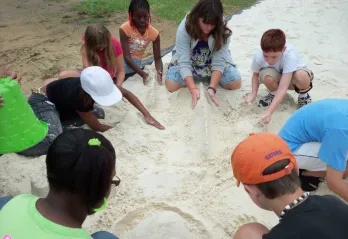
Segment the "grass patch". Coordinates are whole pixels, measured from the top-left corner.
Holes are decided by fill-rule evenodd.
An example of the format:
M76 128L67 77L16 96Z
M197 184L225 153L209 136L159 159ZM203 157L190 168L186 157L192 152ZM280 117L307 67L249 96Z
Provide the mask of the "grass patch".
M166 19L174 21L177 23L179 23L185 15L195 4L198 0L149 0L151 8L151 12L156 16ZM84 12L93 18L102 18L109 14L113 12L127 11L129 6L130 0L82 0L79 5L74 8L74 10L80 11ZM221 0L225 8L225 15L230 15L239 10L250 6L255 4L256 0Z

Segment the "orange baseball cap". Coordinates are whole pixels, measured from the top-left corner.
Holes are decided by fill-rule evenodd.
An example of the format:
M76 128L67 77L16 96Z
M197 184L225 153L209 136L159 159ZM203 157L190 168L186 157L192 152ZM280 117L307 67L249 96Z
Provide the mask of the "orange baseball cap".
M251 134L245 139L237 145L231 156L231 163L234 176L237 180L237 187L240 183L252 185L272 181L290 174L295 167L297 167L296 159L286 142L280 136L270 133L259 133L255 134ZM270 166L279 161L284 159L289 159L290 161L288 165L283 169L275 173L268 175L263 175L263 171Z

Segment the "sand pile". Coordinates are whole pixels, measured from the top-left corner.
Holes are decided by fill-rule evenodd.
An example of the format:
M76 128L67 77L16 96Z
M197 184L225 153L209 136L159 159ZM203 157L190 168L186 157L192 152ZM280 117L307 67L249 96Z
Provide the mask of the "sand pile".
M233 31L233 39L230 47L233 57L241 72L243 80L243 89L234 92L218 89L217 97L221 104L220 108L216 108L205 94L207 86L200 84L201 98L195 110L191 110L191 98L187 88L171 94L163 86L158 86L153 78L149 85L143 87L142 80L138 77L133 77L123 85L141 99L157 119L167 128L163 132L147 125L140 114L130 104L122 103L107 109L107 122L116 127L105 134L113 143L117 152L117 174L122 180L120 187L116 189L115 197L111 199L107 210L89 218L85 225L89 231L108 230L123 238L149 238L146 230L153 231L152 238L160 238L169 231L181 228L186 231L185 235L175 234L172 238L230 238L239 226L248 222L258 221L270 227L279 221L273 213L261 210L254 205L242 188L236 188L229 161L233 148L251 132L261 132L266 131L276 133L287 119L296 109L297 96L293 93L288 94L267 127L259 123L263 110L254 105L244 105L244 96L251 91L251 75L250 66L252 58L258 47L261 35L267 29L277 27L282 28L287 34L288 40L308 62L315 75L314 89L311 93L313 100L331 97L343 98L348 96L348 61L345 56L348 51L347 19L348 3L344 0L324 1L320 0L294 1L265 0L240 14L233 17L229 24ZM43 188L45 184L44 156L37 159L28 159L15 155L6 155L0 158L0 195L30 192L30 182ZM258 101L266 92L265 88L261 86ZM171 56L166 56L164 60L167 64ZM149 66L148 71L155 69Z

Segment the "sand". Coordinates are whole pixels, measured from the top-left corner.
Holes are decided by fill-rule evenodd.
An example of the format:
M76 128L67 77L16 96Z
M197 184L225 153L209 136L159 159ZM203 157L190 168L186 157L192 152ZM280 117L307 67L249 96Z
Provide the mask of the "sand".
M315 74L314 89L310 92L314 101L326 98L346 98L348 94L348 61L346 57L348 50L347 19L348 3L344 0L309 0L305 1L277 0L265 0L233 17L229 23L233 31L233 39L230 47L233 57L241 72L243 80L243 88L237 91L227 91L219 88L217 94L221 104L220 108L216 108L205 95L206 86L200 84L201 98L195 110L191 110L191 98L187 88L171 94L162 86L156 85L153 73L152 80L147 86L143 86L140 77L133 77L123 85L136 94L145 104L156 118L167 128L163 132L147 125L140 114L129 104L123 102L107 109L108 116L105 121L116 127L104 134L111 140L117 151L117 174L122 180L121 184L114 192L114 196L109 201L108 209L89 218L84 225L90 232L98 230L107 230L116 234L121 238L149 238L146 230L153 232L153 238L158 238L162 235L166 235L166 230L174 230L172 220L177 220L179 228L187 228L187 233L181 238L231 238L238 227L245 223L257 221L271 227L277 223L278 219L273 213L259 209L251 200L243 189L236 187L230 164L230 155L235 146L251 132L262 132L266 131L276 133L288 118L297 108L297 96L294 92L289 93L273 116L271 123L266 126L259 123L263 110L254 105L246 105L243 98L251 89L251 75L250 64L263 32L269 28L280 27L287 33L288 41L293 44L301 56L309 62L308 66ZM31 191L30 184L40 188L45 188L44 157L29 159L12 154L0 157L0 193L14 195ZM267 93L262 85L257 100ZM329 192L323 184L318 192L322 193ZM171 56L166 56L163 62L168 63ZM151 66L146 69L153 72L155 67Z

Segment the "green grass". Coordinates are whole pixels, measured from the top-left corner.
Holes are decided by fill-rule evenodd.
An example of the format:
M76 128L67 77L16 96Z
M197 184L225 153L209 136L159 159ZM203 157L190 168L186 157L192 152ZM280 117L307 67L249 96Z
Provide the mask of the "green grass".
M166 19L175 21L176 23L180 23L180 22L187 12L193 7L197 0L149 0L151 8L151 12L156 16ZM114 12L127 11L129 6L130 0L82 0L79 5L74 8L74 10L86 12L90 17L95 18L99 18L104 17L109 14ZM230 15L234 12L252 5L257 1L255 0L222 0L225 8L225 15Z

